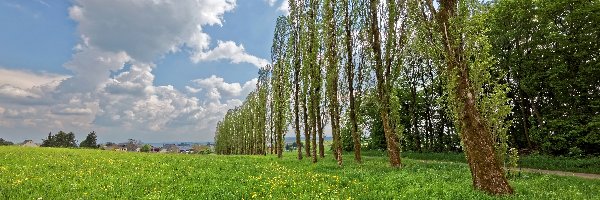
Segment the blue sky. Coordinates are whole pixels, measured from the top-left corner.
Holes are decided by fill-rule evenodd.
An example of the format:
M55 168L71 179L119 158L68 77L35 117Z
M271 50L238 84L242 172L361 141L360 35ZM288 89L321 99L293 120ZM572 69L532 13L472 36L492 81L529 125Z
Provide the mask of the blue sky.
M2 0L0 4L0 24L3 28L0 32L0 137L17 142L27 139L32 139L39 142L48 132L73 131L81 141L89 131L96 131L101 141L125 141L128 137L150 142L175 141L211 141L214 135L214 127L228 109L240 105L247 93L254 89L258 68L269 62L272 37L276 16L286 14L284 0L114 0Z

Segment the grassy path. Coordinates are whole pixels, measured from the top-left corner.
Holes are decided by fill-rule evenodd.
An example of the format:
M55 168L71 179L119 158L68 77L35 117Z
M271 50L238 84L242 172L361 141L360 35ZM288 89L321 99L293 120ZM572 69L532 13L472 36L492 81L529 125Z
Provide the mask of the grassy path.
M600 180L600 175L598 174L581 173L569 172L562 171L548 170L539 169L525 168L511 168L511 171L522 172L533 173L546 174L562 176L566 176L577 177L587 179L591 179Z
M595 174L600 175L600 156L594 157L581 157L577 158L571 157L555 157L543 155L526 155L520 157L518 164L519 168L540 169L542 170L557 171L590 174ZM425 152L421 153L415 152L402 152L402 158L405 158L417 160L428 160L445 161L461 163L467 163L464 154L460 153L449 153L451 152L441 153ZM386 156L385 152L371 151L366 153L367 155L374 156Z
M555 170L533 169L535 168L510 168L511 173L512 172L519 172L534 173L541 174L554 175L561 176L576 177L580 178L596 180L600 180L600 174L583 173L573 172ZM412 160L424 163L428 163L449 164L462 164L466 165L466 163L453 161L446 161L432 160L412 159ZM365 157L374 157L372 156L362 156ZM507 169L506 167L505 170Z

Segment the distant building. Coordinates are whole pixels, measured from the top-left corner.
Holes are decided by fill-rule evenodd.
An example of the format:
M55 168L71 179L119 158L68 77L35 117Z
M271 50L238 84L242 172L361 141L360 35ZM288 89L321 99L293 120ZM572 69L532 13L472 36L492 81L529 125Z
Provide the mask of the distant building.
M180 151L179 147L177 145L173 144L164 144L162 149L165 150L167 151L165 152L172 153L179 153ZM163 152L162 150L160 151Z
M40 146L32 141L34 140L26 140L20 144L20 146L29 147L36 147Z
M127 151L127 148L123 146L119 145L109 145L107 147L106 145L103 149L105 150L114 151Z
M215 145L209 142L208 144L207 142L207 145L212 153L213 152L215 151Z

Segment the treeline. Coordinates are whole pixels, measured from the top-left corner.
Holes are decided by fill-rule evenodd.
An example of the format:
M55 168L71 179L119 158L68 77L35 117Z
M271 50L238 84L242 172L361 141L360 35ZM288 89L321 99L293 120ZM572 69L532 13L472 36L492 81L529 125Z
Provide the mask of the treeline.
M99 145L97 143L97 137L95 132L93 131L88 134L85 140L82 141L78 146L75 138L75 134L72 132L67 133L60 130L57 134L52 135L52 133L48 134L47 138L42 140L43 141L41 145L43 147L53 147L72 148L76 147L85 148L99 148Z
M222 154L265 154L267 150L266 145L267 140L266 135L267 120L266 116L267 110L267 95L269 85L268 80L269 73L270 68L259 69L259 76L256 90L250 93L247 97L242 106L236 108L228 111L223 120L217 123L215 140L217 144L215 147L215 152ZM269 141L273 141L271 137Z
M14 145L14 143L10 141L8 141L2 138L0 138L0 146L7 146Z
M323 132L326 125L331 127L333 157L342 165L342 150L353 150L355 162L361 162L361 148L386 149L392 167L401 167L400 149L415 151L465 151L472 174L474 187L495 194L512 193L501 168L509 148L559 155L598 155L600 142L600 47L597 40L600 33L600 2L580 0L500 0L484 3L474 0L385 0L290 0L290 15L277 18L272 50L272 64L261 71L263 81L241 107L230 111L218 126L215 138L218 154L265 154L267 149L281 156L284 136L290 126L296 137L296 144L302 144L301 135L305 137L303 148L298 148L298 159L311 156L313 163L324 157ZM262 89L268 95L263 99L255 97Z
M52 147L73 148L77 147L84 148L98 148L101 146L97 144L97 137L95 132L93 131L88 134L85 140L77 145L77 140L75 140L75 134L72 132L67 133L63 131L59 131L58 133L53 135L50 131L46 139L42 139L42 144L39 146L46 147ZM14 142L7 141L0 137L0 146L7 146L14 145Z

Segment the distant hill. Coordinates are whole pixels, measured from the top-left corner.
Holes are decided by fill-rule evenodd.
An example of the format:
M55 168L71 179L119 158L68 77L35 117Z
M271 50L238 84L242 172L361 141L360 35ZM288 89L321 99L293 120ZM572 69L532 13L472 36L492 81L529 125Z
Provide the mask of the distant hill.
M165 145L166 144L174 144L180 146L191 146L195 144L206 145L210 143L210 144L214 144L214 142L158 142L152 143L153 142L149 143L145 143L143 144L147 144L151 145L155 147L161 147Z

